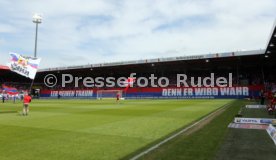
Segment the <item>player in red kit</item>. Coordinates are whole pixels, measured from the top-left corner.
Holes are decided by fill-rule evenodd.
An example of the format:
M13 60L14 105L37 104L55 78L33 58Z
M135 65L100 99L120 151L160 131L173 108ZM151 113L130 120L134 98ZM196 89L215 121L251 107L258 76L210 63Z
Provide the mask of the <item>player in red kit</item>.
M120 99L120 94L118 92L116 96L116 101L118 102Z
M25 94L23 101L23 115L26 115L27 116L29 112L29 105L32 99L30 95L28 94L29 93Z

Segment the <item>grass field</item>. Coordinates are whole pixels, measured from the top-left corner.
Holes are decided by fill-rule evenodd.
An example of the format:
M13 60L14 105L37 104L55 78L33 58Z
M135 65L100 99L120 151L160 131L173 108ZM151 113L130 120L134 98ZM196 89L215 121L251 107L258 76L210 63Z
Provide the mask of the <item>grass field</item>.
M142 157L143 160L183 160L232 160L259 160L263 159L268 160L276 160L276 147L275 145L265 130L239 129L234 129L226 127L232 121L242 107L242 113L243 117L270 118L274 118L274 116L268 115L266 109L247 109L243 107L247 104L254 104L257 102L251 102L247 100L237 100L230 104L229 104L225 111L218 115L198 130L190 134L187 133L183 134L163 145L157 149Z
M118 104L113 100L103 100L99 101L93 100L35 100L31 105L31 111L29 116L20 116L22 103L13 104L10 102L0 105L0 160L21 160L38 159L42 160L49 159L67 160L74 159L88 160L93 159L120 159L136 152L159 141L174 132L203 117L209 113L219 108L232 100L126 100Z
M224 143L226 137L229 131L228 124L233 121L233 119L240 109L241 107L245 105L247 101L243 100L236 100L229 104L227 108L221 113L212 119L206 124L191 134L187 133L182 134L176 138L163 145L157 149L141 158L147 160L196 160L212 160L216 159L216 155L220 148L222 143ZM225 153L220 156L225 159L229 154ZM237 142L237 139L232 140ZM231 160L235 160L234 158Z
M276 160L276 147L274 143L265 130L240 129L229 129L229 130L224 141L216 155L216 160L242 160L246 159L253 160L258 160L262 159L269 160ZM242 112L243 117L254 118L275 118L274 115L268 115L266 109L253 109L243 108L241 114ZM247 104L251 104L248 101Z

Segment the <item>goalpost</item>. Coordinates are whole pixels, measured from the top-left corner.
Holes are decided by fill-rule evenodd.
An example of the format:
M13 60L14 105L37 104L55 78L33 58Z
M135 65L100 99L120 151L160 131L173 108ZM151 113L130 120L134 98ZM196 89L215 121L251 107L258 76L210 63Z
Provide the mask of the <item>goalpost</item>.
M124 99L123 98L122 90L98 90L97 93L97 99L101 99L106 98L106 99L110 98L111 99L115 99L117 96L118 93L120 95L120 99Z

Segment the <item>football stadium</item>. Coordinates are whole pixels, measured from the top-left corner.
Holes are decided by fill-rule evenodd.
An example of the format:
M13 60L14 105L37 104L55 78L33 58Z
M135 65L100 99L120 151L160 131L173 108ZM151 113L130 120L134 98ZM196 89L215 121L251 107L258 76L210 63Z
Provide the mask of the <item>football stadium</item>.
M45 160L114 160L119 159L176 160L180 159L191 160L242 160L246 159L255 160L265 159L269 160L276 159L276 49L276 23L272 26L264 48L255 50L243 50L224 52L189 55L169 56L134 60L124 59L112 62L99 62L90 64L74 65L67 61L68 65L39 67L40 61L43 62L44 57L39 55L39 31L38 26L43 25L43 16L35 14L32 21L36 24L35 47L35 53L27 55L11 52L8 62L0 65L0 160L30 160L34 159Z

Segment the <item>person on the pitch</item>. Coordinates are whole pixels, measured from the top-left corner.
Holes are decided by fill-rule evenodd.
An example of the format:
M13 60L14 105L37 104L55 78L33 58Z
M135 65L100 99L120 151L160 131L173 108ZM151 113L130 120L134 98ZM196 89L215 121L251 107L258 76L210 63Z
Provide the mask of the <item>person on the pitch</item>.
M29 112L29 105L32 99L30 95L27 93L26 93L23 100L23 115L26 115L27 116Z
M13 102L14 104L16 101L16 96L14 95L12 96Z
M260 95L260 100L261 98L260 104L263 105L264 105L265 99L265 94L263 90L261 90Z
M118 92L116 96L116 101L119 102L120 98L120 94Z
M5 103L5 96L6 95L2 94L2 103Z

